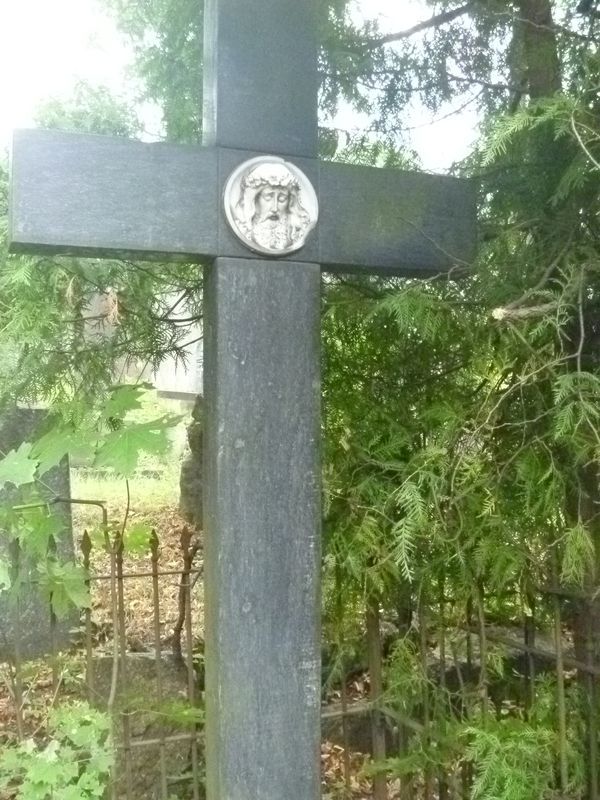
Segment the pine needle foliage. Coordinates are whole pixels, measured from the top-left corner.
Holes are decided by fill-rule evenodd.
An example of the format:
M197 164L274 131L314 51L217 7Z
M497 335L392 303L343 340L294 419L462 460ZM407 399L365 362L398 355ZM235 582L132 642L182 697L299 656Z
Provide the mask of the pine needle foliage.
M468 739L465 757L475 765L475 776L472 792L472 800L540 800L553 787L553 769L555 742L553 732L543 727L529 725L521 720L512 719L499 722L489 721L487 725L469 727L464 731ZM535 770L528 770L527 765L535 765Z

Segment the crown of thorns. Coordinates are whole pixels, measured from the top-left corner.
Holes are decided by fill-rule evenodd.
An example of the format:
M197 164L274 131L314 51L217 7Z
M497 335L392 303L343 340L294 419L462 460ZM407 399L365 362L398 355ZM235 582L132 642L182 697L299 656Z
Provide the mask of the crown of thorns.
M265 186L280 187L285 189L299 191L300 185L298 180L285 166L277 164L261 164L249 173L244 179L243 183L245 187L257 190Z

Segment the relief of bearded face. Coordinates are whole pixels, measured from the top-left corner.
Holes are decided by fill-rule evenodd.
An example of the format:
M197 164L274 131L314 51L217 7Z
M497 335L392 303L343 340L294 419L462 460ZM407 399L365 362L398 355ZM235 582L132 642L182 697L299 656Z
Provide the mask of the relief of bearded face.
M314 189L304 174L296 167L279 158L266 156L253 159L241 165L230 177L225 190L225 208L228 220L236 235L248 246L258 252L274 255L292 253L303 245L307 235L316 223L318 215L318 203Z
M284 187L265 186L259 193L256 199L256 210L255 221L260 222L267 220L267 219L276 220L280 219L289 212L290 190Z
M252 222L252 237L256 243L263 247L274 250L284 250L293 244L292 231L290 223L290 204L291 194L289 189L281 186L267 185L259 191L255 199L255 212Z

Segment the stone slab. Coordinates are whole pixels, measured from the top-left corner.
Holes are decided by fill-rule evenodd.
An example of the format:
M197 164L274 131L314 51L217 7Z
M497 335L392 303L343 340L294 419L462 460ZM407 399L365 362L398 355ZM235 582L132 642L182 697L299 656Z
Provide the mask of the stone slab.
M314 157L317 153L317 12L315 0L297 0L293 2L278 0L261 0L255 3L244 0L205 0L205 12L203 141L208 145L268 152L282 156L297 156Z
M22 597L17 608L9 601L7 595L0 593L0 661L13 657L16 640L23 658L35 658L50 654L52 647L49 604L37 588L35 568L26 562L21 564L25 580ZM45 414L42 410L17 408L3 413L0 419L0 452L5 453L18 447L24 441L29 441L43 421ZM70 478L68 462L66 458L59 466L48 471L38 483L37 488L42 498L51 499L56 496L70 497ZM52 507L52 513L57 515L62 524L62 534L56 543L58 557L63 560L72 560L74 556L71 510L68 505L62 504ZM58 650L68 647L71 639L70 630L78 623L79 613L75 610L65 619L56 623L56 645ZM7 488L0 490L0 502L7 502L12 505L23 502L19 490ZM4 532L0 529L0 558L11 560L11 549Z
M150 259L181 257L197 260L199 255L214 252L216 247L217 212L216 193L217 153L211 149L156 143L151 144L119 138L38 130L21 130L14 133L11 156L11 185L9 203L9 239L12 252L38 252L95 255L100 253Z
M222 206L223 187L232 171L242 162L259 154L255 151L224 148L183 147L52 131L17 131L13 144L9 236L11 251L151 259L177 258L201 262L218 255L260 261L262 257L244 247L228 226ZM475 187L471 182L446 176L327 163L293 155L289 159L309 177L320 198L320 221L301 251L281 260L289 262L317 263L326 271L390 275L427 275L467 266L473 258L476 242Z
M405 171L323 163L320 170L319 192L321 213L319 227L319 261L325 269L337 272L370 272L385 275L424 275L447 271L455 267L469 267L474 257L477 238L475 183L452 177Z
M206 427L204 442L206 475L204 508L205 554L207 797L234 800L285 798L312 800L319 796L320 647L319 642L320 519L319 416L320 394L319 369L319 266L308 264L217 259L205 275L205 386Z

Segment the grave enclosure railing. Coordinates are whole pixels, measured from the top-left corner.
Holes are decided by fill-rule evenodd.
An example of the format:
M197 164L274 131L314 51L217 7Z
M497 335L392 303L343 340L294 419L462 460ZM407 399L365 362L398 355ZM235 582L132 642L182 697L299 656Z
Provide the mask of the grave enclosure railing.
M573 651L572 604L579 604L579 617L591 627L593 615L584 609L596 601L595 593L563 588L556 585L539 587L525 598L518 591L486 595L483 585L470 601L457 600L447 590L413 597L412 622L404 633L420 680L409 701L387 683L386 665L393 657L394 640L391 650L377 603L367 609L365 647L370 659L358 678L347 663L336 683L338 698L323 705L325 785L332 798L374 797L379 800L465 800L471 798L477 765L466 758L463 748L436 763L435 754L447 747L455 723L479 725L484 717L530 721L543 687L540 677L550 676L551 709L556 738L552 770L557 799L599 800L598 697L600 666L590 648L583 657ZM32 734L28 711L32 694L42 688L51 703L62 694L82 697L113 714L117 765L109 793L111 800L202 798L203 764L201 610L197 607L202 569L200 540L182 525L164 564L162 539L153 531L145 550L130 557L121 530L110 533L104 504L96 503L102 514L102 537L83 534L79 542L80 560L89 577L92 605L83 612L79 629L74 632L76 657L83 665L83 679L75 689L65 682L65 655L60 652L57 618L49 612L51 647L43 680L36 682L27 676L27 663L17 635L9 668L14 732L20 739ZM432 756L390 775L357 779L357 750L405 763L408 756L429 751ZM575 728L580 737L586 789L574 794L570 772L573 743L569 731ZM490 609L501 605L524 609L519 624L495 625ZM131 635L132 608L135 603L141 610L141 634ZM13 566L18 569L22 555L13 547ZM339 765L328 774L327 757ZM171 614L167 622L164 612L167 595ZM353 694L352 685L358 679L362 690ZM494 660L502 662L503 670L494 671ZM571 702L574 692L580 697L577 706ZM143 584L144 600L137 597ZM586 641L594 641L591 629Z
M82 612L79 626L71 630L72 646L69 653L60 648L59 624L51 606L48 610L50 651L44 659L35 659L33 672L27 654L22 653L18 623L15 627L11 651L4 667L12 714L7 715L6 730L0 730L0 740L23 739L33 735L43 738L44 731L37 718L27 719L33 694L44 694L47 707L59 699L86 699L90 704L109 713L113 721L115 766L107 797L114 800L202 798L203 774L202 717L203 661L202 640L198 632L200 615L193 612L196 585L203 571L197 556L200 546L197 536L181 525L176 548L170 542L170 563L161 564L162 541L153 529L145 547L136 546L135 558L128 555L123 531L110 532L105 504L98 501L57 501L97 506L103 515L100 536L90 536L86 529L80 538L78 559L86 572L91 604ZM23 555L16 541L9 550L13 576L23 567ZM141 608L141 629L132 637L129 627L132 603ZM82 680L65 680L76 664L81 665ZM26 579L27 590L37 592L38 580L28 572ZM169 595L169 625L163 617L163 597ZM146 596L132 600L130 587ZM13 610L18 621L21 600L17 599ZM177 549L177 563L173 564L173 550Z
M379 800L463 800L473 797L479 764L467 752L468 734L459 742L456 731L499 724L492 734L497 735L501 725L515 719L534 730L541 700L547 700L543 711L555 737L550 758L551 793L543 795L554 800L596 800L600 797L599 730L600 663L594 650L593 608L598 602L597 591L563 587L556 579L553 585L539 586L525 595L518 589L487 595L483 586L466 602L439 591L435 602L413 594L412 620L399 640L396 625L390 653L386 653L386 626L376 603L365 611L368 664L363 666L367 687L362 700L350 700L353 673L347 662L338 672L339 701L323 713L325 730L336 730L341 768L337 772L347 797L356 797L353 778L357 771L351 757L354 738L363 739L367 722L370 752L388 760L392 772L373 777L373 797ZM405 696L386 681L385 663L393 659L393 649L399 642L409 644L419 688L408 688ZM498 605L523 609L520 622L500 623L496 617ZM543 768L539 763L527 763L525 752L517 765L525 779ZM574 648L574 625L583 625L584 656ZM370 618L374 616L376 649L368 646ZM505 758L498 739L497 760ZM574 764L574 747L579 749L579 764ZM583 774L573 776L579 767Z

